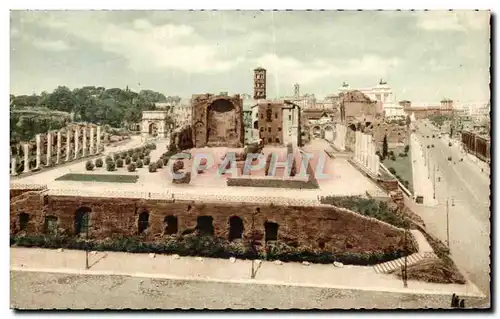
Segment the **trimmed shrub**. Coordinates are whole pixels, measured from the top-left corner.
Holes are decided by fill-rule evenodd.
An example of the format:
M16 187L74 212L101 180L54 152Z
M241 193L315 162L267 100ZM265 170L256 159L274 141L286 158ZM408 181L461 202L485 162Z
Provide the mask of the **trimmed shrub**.
M114 161L112 157L108 155L107 157L106 155L105 161L106 163L113 162Z
M145 156L149 156L151 152L151 150L149 149L147 149L143 152Z
M159 159L156 163L157 168L162 168L163 166L163 160Z
M129 165L131 163L131 159L128 155L125 159L125 165Z
M92 171L94 169L94 165L90 159L89 161L87 161L85 166L87 171Z
M134 153L139 153L143 151L143 148L142 147L138 147L134 149Z
M163 165L166 166L168 165L168 161L170 160L170 157L164 157L162 160Z
M148 156L144 157L144 165L149 165L151 161L150 158L151 157L146 157Z
M96 159L95 164L96 167L103 167L103 160L101 158L97 158L99 159Z
M389 167L388 169L390 173L394 175L395 173L396 175L396 171L393 167Z
M106 163L106 167L107 171L114 171L115 169L115 162L111 161L110 161Z
M134 154L134 150L132 149L131 149L127 151L128 156L130 157Z
M124 162L122 158L118 158L116 161L116 167L120 168L123 167L124 163Z
M139 159L136 163L136 167L138 168L142 168L143 167L143 163L142 160Z
M145 155L144 153L140 153L139 155L139 159L142 159L140 160L144 159Z
M140 158L139 157L138 153L134 153L132 156L132 162L138 162L136 161Z
M179 170L184 168L184 162L181 160L176 160L174 163L173 167L173 171L176 172Z
M405 153L408 153L409 151L410 146L409 145L405 145L404 150Z
M157 171L157 167L155 163L150 163L149 166L149 172L151 172L152 173Z
M390 159L393 161L396 161L396 157L393 155L391 157L390 155Z
M113 154L113 160L116 162L117 159L121 157L120 156L118 153L114 153L116 154Z
M134 172L136 169L136 165L134 163L130 163L129 165L128 163L127 170L130 172Z

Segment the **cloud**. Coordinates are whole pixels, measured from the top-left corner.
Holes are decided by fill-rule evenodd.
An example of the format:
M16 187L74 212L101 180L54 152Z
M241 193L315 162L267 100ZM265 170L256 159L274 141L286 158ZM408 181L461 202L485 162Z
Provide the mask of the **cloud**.
M71 49L71 47L63 41L61 40L54 40L56 41L46 40L36 39L32 42L35 47L44 50L58 52L63 51L67 51Z
M16 28L11 28L10 33L11 39L15 39L20 37L20 31Z
M178 70L190 73L199 73L222 72L230 70L243 60L242 58L232 59L224 55L224 51L217 44L205 43L191 26L170 24L155 25L144 19L135 20L129 25L117 25L105 22L99 23L82 19L69 21L61 19L56 22L47 19L46 27L60 30L89 42L99 45L103 51L110 52L124 57L128 62L129 67L136 71L155 71Z
M291 83L299 82L305 84L314 82L326 77L339 76L372 76L383 77L390 73L392 68L397 67L400 63L399 58L382 58L378 56L370 55L363 56L359 59L353 59L341 61L329 61L321 59L317 59L309 62L303 62L290 57L280 57L274 54L267 54L256 59L255 63L267 69L270 74L278 78L280 82Z
M429 31L457 31L480 30L488 28L490 15L489 11L430 11L426 12L419 12L416 14L417 20L417 26L422 29Z

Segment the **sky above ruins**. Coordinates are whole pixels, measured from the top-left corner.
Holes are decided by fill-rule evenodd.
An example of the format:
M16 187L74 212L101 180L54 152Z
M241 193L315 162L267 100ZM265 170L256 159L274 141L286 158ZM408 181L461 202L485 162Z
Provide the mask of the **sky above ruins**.
M376 85L382 77L394 90L397 100L438 101L444 97L462 101L488 100L490 55L489 32L489 13L469 11L399 12L339 12L335 11L315 12L259 12L255 11L225 12L114 11L88 12L20 12L11 12L11 94L29 94L52 90L60 84L73 88L89 85L124 88L128 85L131 90L151 89L170 95L189 97L192 93L214 92L245 93L252 94L253 69L260 65L268 70L268 98L292 95L294 82L301 84L301 93L313 93L320 98L328 94L336 93L344 80L354 87L365 88Z

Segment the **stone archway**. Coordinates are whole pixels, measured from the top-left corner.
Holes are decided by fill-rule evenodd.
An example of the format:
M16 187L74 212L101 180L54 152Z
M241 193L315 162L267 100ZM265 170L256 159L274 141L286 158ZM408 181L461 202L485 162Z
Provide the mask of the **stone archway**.
M329 141L333 141L335 136L333 127L329 125L324 128L324 138Z
M156 137L158 134L158 125L154 122L150 122L148 125L148 135Z
M312 130L313 139L314 138L319 138L321 137L321 133L322 131L320 127L321 126L314 126Z
M90 225L90 220L91 208L87 207L84 206L77 209L74 216L74 231L75 235L83 234L86 236L91 226Z
M238 142L238 133L236 130L236 109L232 102L226 99L217 99L207 107L207 127L206 142L213 144L224 143L226 144L231 142L236 143Z

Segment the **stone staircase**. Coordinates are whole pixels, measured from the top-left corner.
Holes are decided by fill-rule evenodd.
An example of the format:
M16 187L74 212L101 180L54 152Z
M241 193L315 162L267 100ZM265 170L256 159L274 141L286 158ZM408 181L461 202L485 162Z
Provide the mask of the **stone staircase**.
M384 263L378 264L373 267L376 273L388 273L395 270L401 269L402 265L404 267L405 257L402 257L395 260L389 261ZM432 259L438 257L432 252L421 252L419 253L415 253L407 257L407 266L413 265L425 259Z

